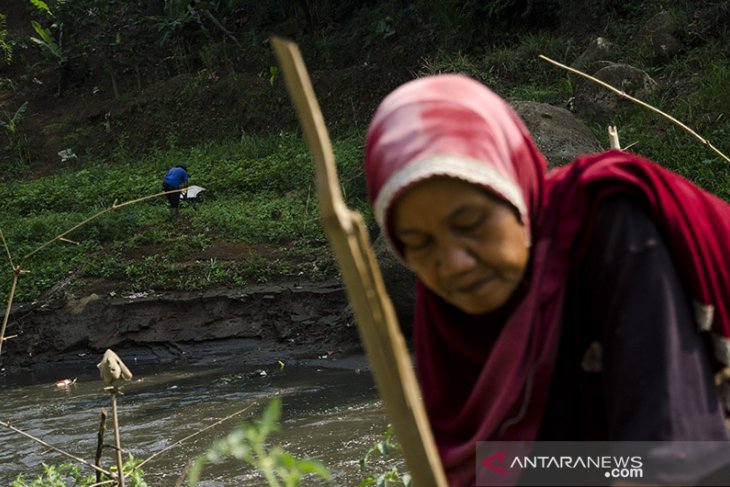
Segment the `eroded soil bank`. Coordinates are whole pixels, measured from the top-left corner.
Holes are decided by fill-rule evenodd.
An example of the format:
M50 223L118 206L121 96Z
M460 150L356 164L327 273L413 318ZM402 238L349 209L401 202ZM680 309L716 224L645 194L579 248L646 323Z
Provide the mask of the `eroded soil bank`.
M111 293L69 297L41 306L17 304L12 311L6 335L18 335L5 343L0 363L4 374L15 375L31 369L35 373L85 365L99 357L106 348L113 348L129 365L154 363L223 364L228 361L238 364L276 363L278 359L295 360L337 360L345 367L347 357L362 353L354 320L348 305L344 288L337 279L322 282L282 282L237 289L209 290L198 292L139 293L122 296Z

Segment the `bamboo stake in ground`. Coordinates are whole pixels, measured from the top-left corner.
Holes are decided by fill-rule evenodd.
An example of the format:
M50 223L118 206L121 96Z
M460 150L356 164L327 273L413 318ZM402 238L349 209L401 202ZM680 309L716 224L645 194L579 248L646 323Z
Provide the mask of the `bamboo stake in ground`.
M631 96L624 92L607 83L585 73L577 69L567 66L541 54L538 57L554 65L592 81L611 91L619 96L627 99L661 115L685 130L693 137L713 151L727 162L730 162L730 158L714 146L711 142L700 135L689 127L672 116L649 104L643 101Z
M2 324L0 328L0 355L2 352L3 342L8 339L5 336L6 329L12 305L17 284L18 278L21 273L20 267L15 265L7 242L1 229L0 230L0 238L2 240L7 256L10 265L14 274L8 301Z
M120 487L124 487L125 483L125 480L123 468L123 461L121 443L121 437L119 427L117 405L117 395L119 391L117 387L114 386L106 389L111 389L110 391L112 402L112 413L114 426L117 473L118 484Z
M118 486L124 487L124 480L123 463L120 432L118 419L117 404L117 395L121 393L116 384L121 381L129 381L133 377L131 372L122 361L111 349L107 349L102 360L97 366L100 372L101 378L106 386L105 390L110 392L112 403L112 412L114 427Z
M101 458L103 450L103 445L105 429L106 422L107 416L106 410L102 408L101 411L101 416L99 428L97 435L97 445L95 457L95 465L100 468L101 465ZM96 478L97 483L101 482L101 476L99 471L97 469Z
M9 318L10 313L18 280L19 272L14 272L12 283L7 305L2 324L0 328L0 353L1 355L4 341L8 339L5 336L6 329Z
M613 126L608 126L608 132L610 148L612 149L621 150L621 145L619 139L617 127L612 125Z
M447 483L422 401L419 388L405 342L398 326L392 304L388 296L367 235L367 230L360 214L349 209L343 200L334 162L334 157L324 121L298 47L293 43L274 38L272 43L316 166L316 182L323 225L339 265L356 318L359 332L370 363L378 390L402 448L415 487L445 487Z

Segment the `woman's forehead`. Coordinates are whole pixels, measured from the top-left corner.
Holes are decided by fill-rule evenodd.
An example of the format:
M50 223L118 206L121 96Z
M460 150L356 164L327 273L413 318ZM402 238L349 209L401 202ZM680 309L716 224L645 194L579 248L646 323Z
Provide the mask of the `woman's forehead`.
M438 175L415 183L402 191L394 200L393 205L395 213L404 208L416 212L429 212L431 217L436 213L442 217L451 217L458 211L469 205L480 204L492 204L513 206L503 198L484 186L448 176Z

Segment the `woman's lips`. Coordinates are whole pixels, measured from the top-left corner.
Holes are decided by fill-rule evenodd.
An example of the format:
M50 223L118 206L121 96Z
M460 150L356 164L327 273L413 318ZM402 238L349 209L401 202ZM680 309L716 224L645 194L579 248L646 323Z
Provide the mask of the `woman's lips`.
M478 291L495 278L493 277L482 277L484 278L479 278L465 285L454 287L454 289L457 293L464 294L469 294L474 293Z

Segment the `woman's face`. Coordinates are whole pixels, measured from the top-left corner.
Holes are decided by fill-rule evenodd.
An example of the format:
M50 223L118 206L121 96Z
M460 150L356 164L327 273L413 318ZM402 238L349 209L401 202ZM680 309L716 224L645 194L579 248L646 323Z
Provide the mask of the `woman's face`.
M529 257L529 237L515 210L502 200L494 197L478 186L454 178L435 177L416 184L407 190L397 201L393 209L393 235L402 245L405 260L425 285L448 302L470 314L479 314L496 310L505 303L518 286L525 272Z

